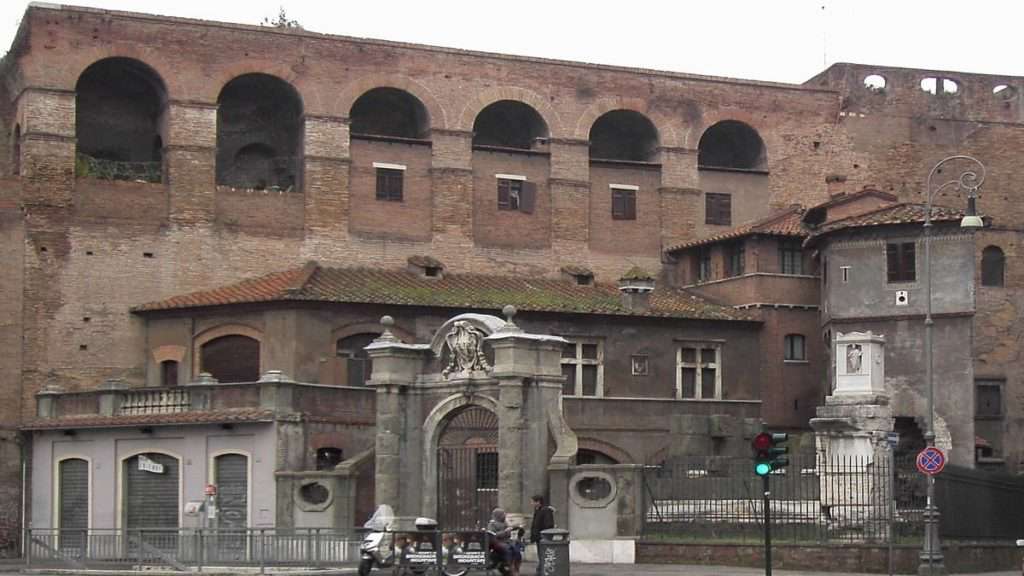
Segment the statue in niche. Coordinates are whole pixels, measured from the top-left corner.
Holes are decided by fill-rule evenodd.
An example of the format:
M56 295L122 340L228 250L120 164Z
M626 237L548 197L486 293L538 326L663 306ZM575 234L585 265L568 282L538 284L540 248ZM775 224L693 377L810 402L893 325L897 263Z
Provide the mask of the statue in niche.
M446 379L452 372L461 373L466 373L478 370L489 370L490 368L483 351L484 333L466 321L457 321L445 339L446 345L449 351L449 361L442 374Z
M847 374L857 374L861 373L862 363L862 348L860 344L847 345L846 364L846 370Z

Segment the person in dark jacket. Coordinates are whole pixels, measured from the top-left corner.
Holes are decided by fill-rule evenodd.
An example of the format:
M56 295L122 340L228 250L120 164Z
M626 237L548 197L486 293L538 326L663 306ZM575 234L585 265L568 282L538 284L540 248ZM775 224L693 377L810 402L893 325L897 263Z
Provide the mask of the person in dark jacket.
M537 567L537 574L540 574L542 567L540 555L539 543L542 537L542 531L549 529L554 527L554 510L546 504L544 496L539 494L531 497L534 512L531 524L530 537L530 542L536 544L536 549L538 562Z

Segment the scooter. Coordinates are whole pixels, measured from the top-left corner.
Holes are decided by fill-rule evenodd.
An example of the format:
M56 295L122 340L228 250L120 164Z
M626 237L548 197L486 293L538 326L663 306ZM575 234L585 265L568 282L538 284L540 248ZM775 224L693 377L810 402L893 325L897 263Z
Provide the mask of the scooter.
M501 547L497 545L498 541L494 532L488 531L487 530L491 544L486 569L488 573L496 571L502 576L509 576L511 573L511 567ZM522 527L517 527L512 529L510 538L506 542L507 546L516 547L521 559L522 550L519 546L525 531Z
M368 521L364 524L364 528L371 530L364 537L360 546L360 562L358 568L358 576L368 576L373 568L392 568L399 559L395 553L395 534L391 531L394 523L394 513L389 505L380 505ZM420 530L435 530L437 526L436 521L426 518L416 518L415 523L416 528ZM425 566L409 566L409 572L417 575L425 573L429 568Z

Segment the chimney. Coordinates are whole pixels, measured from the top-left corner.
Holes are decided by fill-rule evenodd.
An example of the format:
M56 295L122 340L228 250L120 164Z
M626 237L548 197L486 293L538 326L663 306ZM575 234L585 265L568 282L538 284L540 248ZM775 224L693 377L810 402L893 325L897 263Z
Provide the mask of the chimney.
M650 307L650 295L655 287L655 278L641 268L634 266L619 279L619 289L621 293L623 306L632 312L637 313L646 312Z

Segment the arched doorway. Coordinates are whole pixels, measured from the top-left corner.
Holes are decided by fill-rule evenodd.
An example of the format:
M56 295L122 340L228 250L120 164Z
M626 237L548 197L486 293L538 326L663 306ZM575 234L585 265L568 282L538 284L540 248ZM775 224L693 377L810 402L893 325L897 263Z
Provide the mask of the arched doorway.
M438 522L446 529L474 529L485 526L491 510L498 505L498 419L495 413L481 406L471 405L456 412L444 426L438 441Z

